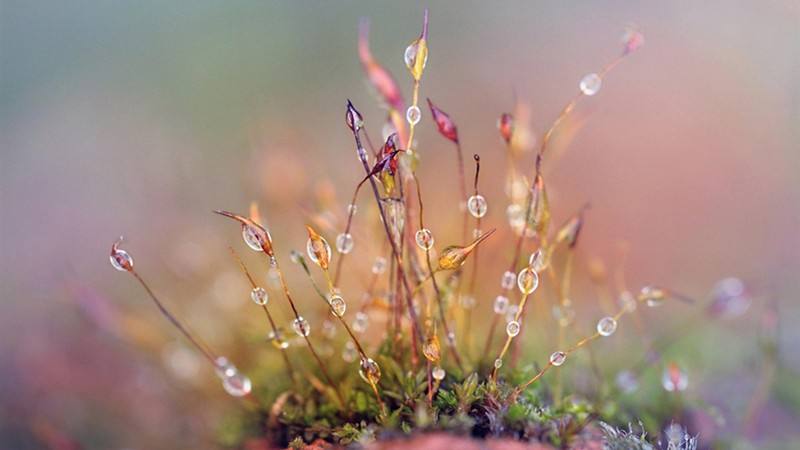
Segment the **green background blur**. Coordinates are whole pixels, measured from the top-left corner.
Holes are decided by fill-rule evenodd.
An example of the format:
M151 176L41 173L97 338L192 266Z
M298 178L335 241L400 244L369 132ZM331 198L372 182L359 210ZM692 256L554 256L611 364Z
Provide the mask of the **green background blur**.
M489 201L488 225L503 228L505 243L495 242L485 258L490 268L479 292L477 307L488 312L500 271L510 246L504 217L503 174L506 157L494 125L499 114L512 109L515 96L531 106L533 130L540 135L575 91L580 78L611 60L621 48L619 38L625 25L639 25L647 43L610 74L598 95L584 100L576 112L580 125L562 156L545 165L557 224L586 202L592 202L578 255L618 264L620 239L628 242L627 277L632 286L655 281L704 299L717 279L738 276L752 288L755 300L747 316L731 323L703 322L689 332L675 356L689 369L693 395L717 403L730 420L723 428L732 433L756 381L760 353L755 341L760 310L772 300L780 305L780 364L791 374L800 370L797 299L800 258L800 5L797 1L561 2L431 2L425 6L395 2L121 2L36 2L0 1L0 245L0 437L9 449L75 440L90 448L209 446L221 413L237 406L222 393L206 366L175 376L161 350L176 337L131 281L108 265L109 244L123 232L139 269L209 343L248 361L262 329L245 301L247 289L224 247L239 240L230 226L208 212L217 208L245 211L251 199L258 199L281 252L304 245L303 212L324 179L332 182L341 212L360 174L342 112L348 97L359 107L373 136L379 136L384 116L362 74L355 49L359 17L370 18L372 53L395 75L408 98L410 83L401 58L406 45L418 34L423 6L431 10L430 56L421 90L456 119L466 154L480 153L483 159L482 188ZM419 132L422 186L431 211L455 211L456 176L453 149L438 135L425 108ZM794 387L769 399L753 442L788 442L796 431L800 395ZM696 313L685 306L650 315L652 333L665 333ZM457 213L428 217L439 245L457 240ZM602 343L607 352L642 352L634 334L622 334L618 343ZM354 252L368 267L374 254ZM289 277L295 285L307 285L295 270Z

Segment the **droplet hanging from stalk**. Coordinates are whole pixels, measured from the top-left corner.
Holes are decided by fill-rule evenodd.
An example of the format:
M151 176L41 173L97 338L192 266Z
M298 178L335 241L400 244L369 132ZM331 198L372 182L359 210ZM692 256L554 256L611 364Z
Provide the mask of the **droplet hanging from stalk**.
M123 236L112 244L110 255L110 261L115 270L131 272L133 269L133 259L126 251L119 248L119 246L123 240Z
M306 247L309 258L324 270L328 269L330 260L331 250L330 246L325 239L321 236L311 227L307 225L306 228L309 236Z
M406 49L404 55L404 61L408 69L415 81L420 81L427 62L428 54L427 38L428 34L428 12L426 9L423 21L423 27L420 36L411 43Z

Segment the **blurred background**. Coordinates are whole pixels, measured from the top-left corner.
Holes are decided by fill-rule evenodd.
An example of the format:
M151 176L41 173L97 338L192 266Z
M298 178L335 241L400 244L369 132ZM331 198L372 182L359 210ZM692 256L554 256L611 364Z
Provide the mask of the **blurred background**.
M231 243L243 252L237 228L209 212L218 208L244 212L257 199L283 259L291 248L303 248L308 214L329 207L340 218L362 173L343 120L348 97L361 110L374 141L380 140L385 113L361 71L356 50L358 18L370 18L372 54L394 74L408 99L411 83L402 61L404 47L418 35L424 6L431 8L430 55L421 90L457 122L465 153L482 155L481 188L490 205L485 228L499 228L484 254L476 317L487 317L513 242L505 217L506 150L496 131L496 119L519 101L528 105L533 136L540 136L575 92L582 75L598 70L620 52L623 28L636 24L647 42L609 75L598 94L581 102L545 166L555 224L560 224L586 202L592 202L579 247L574 300L581 308L576 322L590 330L597 316L596 295L588 280L589 267L604 264L609 274L623 266L631 290L649 282L672 287L706 303L716 282L730 276L743 280L753 299L748 311L727 321L685 304L641 313L649 335L677 339L668 356L679 363L690 379L685 395L709 413L700 438L727 440L742 448L786 448L798 445L800 342L798 305L800 254L800 6L795 0L675 2L431 2L427 5L367 2L33 2L6 0L0 3L0 212L0 442L4 448L149 448L208 447L220 442L219 428L240 404L225 396L212 372L161 318L132 278L114 271L107 262L110 244L122 233L139 271L197 333L253 376L255 385L266 384L277 354L264 347L265 323L248 299L249 288L225 247ZM428 222L440 246L459 240L458 183L453 147L438 134L425 107L418 138ZM355 300L380 245L360 236L378 236L369 198L360 198L353 272L342 285ZM609 373L641 359L643 337L624 321L617 336L596 346ZM538 362L553 349L544 332L529 334L524 355ZM301 270L288 268L290 282L300 294L312 292ZM765 334L777 336L778 352L774 361L763 343ZM246 254L253 270L264 276L263 262ZM272 303L286 323L290 318L280 300ZM487 324L480 321L473 332L480 343ZM311 310L319 301L306 294ZM654 367L655 387L662 369Z

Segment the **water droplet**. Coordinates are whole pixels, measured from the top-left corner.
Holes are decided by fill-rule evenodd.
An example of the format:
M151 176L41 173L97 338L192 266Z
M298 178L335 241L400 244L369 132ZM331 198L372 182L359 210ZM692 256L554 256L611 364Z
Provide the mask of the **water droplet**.
M347 341L342 352L342 357L344 361L350 363L356 360L357 355L357 351L355 346L352 341Z
M329 302L332 310L338 317L342 317L345 313L347 305L345 301L340 295L335 295L330 298Z
M293 330L297 333L298 336L308 336L310 333L310 326L307 320L302 317L303 316L299 316L293 320L292 325Z
M406 49L404 53L404 62L414 78L419 81L426 64L428 55L426 40L421 39L415 39Z
M509 322L508 321L506 328L507 335L512 338L518 335L520 331L521 327L519 322L513 320Z
M424 250L428 250L432 248L434 244L434 238L432 233L428 228L424 228L417 231L415 235L415 240L417 244L420 248Z
M314 263L327 270L329 260L330 258L331 250L330 246L326 240L315 232L309 227L307 227L309 234L306 250L309 257Z
M451 347L455 345L456 341L456 336L454 332L452 331L446 335L448 343Z
M549 362L554 366L561 366L565 361L567 356L564 352L558 351L556 351L550 355Z
M546 253L542 249L538 249L530 256L529 261L529 266L531 267L538 273L546 269L547 265L547 257Z
M495 369L499 369L501 368L503 364L503 360L500 358L496 358L493 364L493 365Z
M590 73L582 78L580 82L580 89L583 94L588 96L592 96L596 94L600 89L602 84L602 80L598 74L594 73Z
M666 292L662 289L652 286L646 286L641 289L639 296L640 301L645 301L648 307L656 307L662 305L667 296Z
M411 105L407 110L406 117L408 122L412 125L416 125L420 121L421 117L421 113L420 109L416 106Z
M373 274L379 275L385 272L387 264L387 260L383 257L378 256L375 260L371 269Z
M110 256L110 261L112 265L116 270L121 271L131 271L133 267L133 259L125 250L114 248Z
M477 194L470 197L467 202L467 207L471 215L476 218L481 218L486 215L488 209L488 205L486 200L481 194Z
M234 374L226 377L222 379L222 384L225 391L229 394L235 397L241 397L250 393L252 389L252 384L250 379L246 376L238 372Z
M502 276L501 281L501 288L504 290L509 290L513 289L515 283L517 278L516 274L510 271L505 271Z
M495 299L493 309L496 314L505 314L509 306L509 300L506 296L498 295Z
M435 380L440 381L444 379L446 375L445 369L441 368L443 367L437 366L433 368L432 372L432 376Z
M368 324L368 316L363 312L360 311L356 313L355 318L352 324L353 331L358 333L362 333L366 331Z
M626 393L631 393L637 390L639 385L638 380L634 373L627 370L623 370L617 374L616 379L616 383L619 389Z
M538 287L539 281L538 275L536 271L530 268L525 268L519 272L517 279L517 284L520 291L524 294L530 294L534 292Z
M367 383L372 384L377 384L381 377L381 373L379 365L375 361L370 358L362 358L360 366L359 374Z
M242 225L242 233L243 239L246 244L250 248L255 251L263 251L260 236L257 229L250 225Z
M342 233L337 236L336 241L336 247L338 252L344 254L350 253L352 251L354 244L354 239L350 233Z
M218 377L222 379L233 375L237 372L237 368L224 356L218 356L215 361L215 371Z
M252 289L250 296L253 302L259 305L267 305L269 298L268 294L266 290L260 287L256 287Z
M349 204L347 207L347 211L348 215L354 215L356 214L358 209L356 204Z
M670 363L664 370L661 381L664 389L669 392L682 391L688 387L688 376L676 363Z
M525 224L525 219L524 212L521 206L513 203L507 207L506 212L507 218L509 222L510 227L515 230L519 229L520 233L522 228Z
M612 335L616 331L617 327L617 321L612 317L607 316L599 320L596 327L598 333L602 336L607 337Z

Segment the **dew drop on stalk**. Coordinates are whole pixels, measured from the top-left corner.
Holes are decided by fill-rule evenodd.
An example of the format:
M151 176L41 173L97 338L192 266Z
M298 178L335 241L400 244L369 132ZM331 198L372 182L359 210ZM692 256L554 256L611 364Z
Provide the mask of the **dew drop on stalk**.
M407 109L406 114L406 118L410 125L416 125L420 121L421 117L421 113L420 109L416 106L412 105Z
M446 374L445 370L441 367L437 366L433 368L432 372L432 376L435 380L440 381L441 381L445 378Z
M371 270L373 274L379 275L385 272L387 264L387 262L386 258L380 256L376 258L374 262Z
M509 300L506 296L498 295L495 299L493 306L493 309L496 314L505 314L508 309L509 305Z
M612 335L616 331L617 327L617 321L613 317L607 316L599 320L596 327L598 333L602 336L607 337Z
M360 365L359 374L367 383L372 384L377 384L381 377L381 371L379 365L375 361L370 358L362 358Z
M539 282L538 273L537 275L536 271L530 268L525 268L520 271L517 280L517 284L520 291L524 294L531 294L537 289Z
M342 352L342 357L344 361L350 363L356 360L357 354L357 350L355 346L352 341L347 341Z
M506 328L506 332L508 336L512 338L517 336L519 333L521 328L520 323L514 320L513 320L509 322L508 321Z
M119 244L122 242L123 238L121 236L112 246L110 257L110 262L115 269L119 271L133 271L133 259L126 251L119 248Z
M215 371L218 377L222 379L233 375L237 372L237 368L224 356L220 356L215 359Z
M231 376L228 376L222 379L222 384L225 391L232 396L237 397L241 397L250 393L252 389L252 384L250 379L246 376L238 372L237 372Z
M350 253L354 246L354 239L350 233L342 233L337 236L336 241L336 247L338 252L344 254Z
M429 250L433 247L434 243L434 237L431 231L426 228L424 228L417 231L415 235L415 240L417 244L421 249L425 250Z
M248 247L255 251L259 252L263 251L262 244L258 230L254 226L250 225L242 225L242 236L244 241Z
M268 294L266 290L260 287L256 287L251 290L250 296L252 301L258 305L267 305L269 298Z
M590 73L582 78L580 82L580 89L583 94L588 96L592 96L596 94L600 89L602 84L602 79L598 74L594 73Z
M556 351L550 355L549 362L554 366L561 366L565 361L567 356L564 352L558 351Z
M542 249L538 249L529 257L529 266L533 268L537 273L543 271L547 266L547 257L546 253Z
M330 257L331 251L330 245L328 243L325 239L317 234L309 227L307 227L310 236L307 242L306 250L310 260L324 269L327 269Z
M495 369L499 369L501 368L503 364L503 360L500 358L496 358L493 364L493 365Z
M302 317L303 316L299 316L293 320L292 325L293 330L297 333L297 335L302 337L310 335L310 326L307 320Z
M467 207L471 215L476 218L481 218L486 215L488 209L488 205L486 200L481 194L477 194L470 197L467 202Z
M341 296L337 295L333 295L329 300L332 311L339 317L342 317L345 313L347 306L345 300Z
M353 204L349 204L347 207L347 211L348 215L354 215L356 214L358 210L357 205Z
M501 281L501 288L504 290L512 290L517 279L517 275L510 271L505 271L502 276Z

